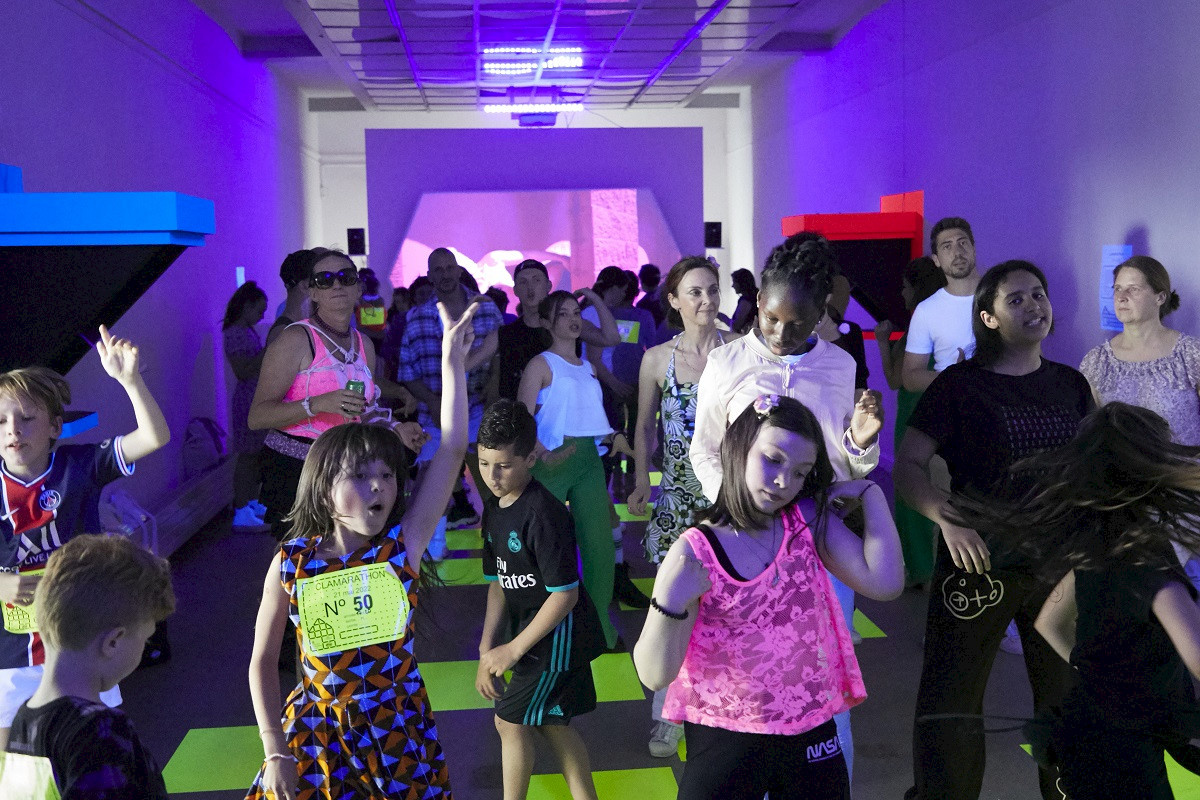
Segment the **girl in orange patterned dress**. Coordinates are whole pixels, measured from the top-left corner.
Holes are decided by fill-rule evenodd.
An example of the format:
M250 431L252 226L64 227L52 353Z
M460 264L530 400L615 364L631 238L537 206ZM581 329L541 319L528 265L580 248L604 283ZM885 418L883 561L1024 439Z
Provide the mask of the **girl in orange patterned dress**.
M362 424L339 425L320 435L306 458L291 519L294 538L284 543L268 570L258 617L250 673L251 694L265 752L264 762L246 800L410 800L452 797L448 772L428 696L413 653L414 628L412 618L422 557L455 483L467 445L464 359L471 345L474 306L453 323L439 303L443 327L442 442L407 512L399 502L398 476L407 471L400 439L387 428ZM296 624L303 678L287 699L281 727L276 704L280 693L277 660L287 616Z

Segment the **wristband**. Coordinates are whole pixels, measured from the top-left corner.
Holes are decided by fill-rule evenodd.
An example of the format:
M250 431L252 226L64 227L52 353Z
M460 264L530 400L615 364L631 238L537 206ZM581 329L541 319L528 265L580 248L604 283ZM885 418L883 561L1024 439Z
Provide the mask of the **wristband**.
M673 612L666 609L659 605L655 599L651 597L650 604L651 608L671 619L679 621L687 619L688 615L688 611L686 609L681 612Z
M289 760L294 763L298 763L298 759L293 755L289 753L274 753L266 756L264 759L264 763L268 763L274 760Z
M311 399L306 396L300 402L308 418L315 416L312 410L311 405Z

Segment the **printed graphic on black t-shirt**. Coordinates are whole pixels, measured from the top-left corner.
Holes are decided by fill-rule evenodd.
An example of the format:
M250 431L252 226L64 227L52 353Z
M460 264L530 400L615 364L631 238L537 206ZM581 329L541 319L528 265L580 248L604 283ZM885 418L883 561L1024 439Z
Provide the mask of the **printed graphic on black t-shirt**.
M523 630L539 611L551 592L579 589L579 598L571 615L561 623L570 634L571 663L594 656L599 632L598 618L590 600L579 581L576 544L572 519L566 507L536 480L532 480L515 502L504 509L494 497L485 505L482 527L484 541L482 561L484 578L497 581L503 590L507 607L519 631ZM555 637L551 633L528 652L534 658L542 658Z

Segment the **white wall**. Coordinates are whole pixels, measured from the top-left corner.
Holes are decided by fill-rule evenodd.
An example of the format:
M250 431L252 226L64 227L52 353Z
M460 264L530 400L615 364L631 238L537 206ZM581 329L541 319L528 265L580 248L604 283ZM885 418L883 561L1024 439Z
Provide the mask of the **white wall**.
M0 160L23 168L25 191L178 191L215 201L217 230L204 247L187 250L114 327L116 332L142 346L145 380L162 405L175 437L167 450L147 458L127 485L144 504L158 505L178 483L182 432L190 416L205 415L227 424L227 387L233 384L221 351L220 323L239 265L268 292L272 306L283 299L277 268L284 254L305 244L306 190L302 162L316 162L316 153L304 144L315 132L302 124L298 92L275 78L264 64L243 59L225 32L185 0L20 1L0 3L0 26L10 33L0 54ZM75 394L74 408L100 409L100 429L81 438L86 441L130 430L135 423L123 390L103 373L97 357L90 353L68 376Z

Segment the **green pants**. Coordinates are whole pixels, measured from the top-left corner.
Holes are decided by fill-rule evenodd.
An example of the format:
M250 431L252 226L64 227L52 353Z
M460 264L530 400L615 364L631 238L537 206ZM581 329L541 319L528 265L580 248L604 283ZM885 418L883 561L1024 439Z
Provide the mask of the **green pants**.
M895 499L894 518L900 539L908 584L928 583L933 576L935 551L934 540L938 531L937 525L908 505L897 495ZM907 422L921 394L901 388L898 392L894 442L897 453L907 427Z
M608 611L614 589L615 557L610 512L612 502L607 491L602 464L594 438L568 437L553 456L570 450L570 454L560 462L548 465L539 460L533 469L533 476L561 501L569 504L583 569L582 581L598 612L607 645L611 648L616 644L617 632L611 621Z

